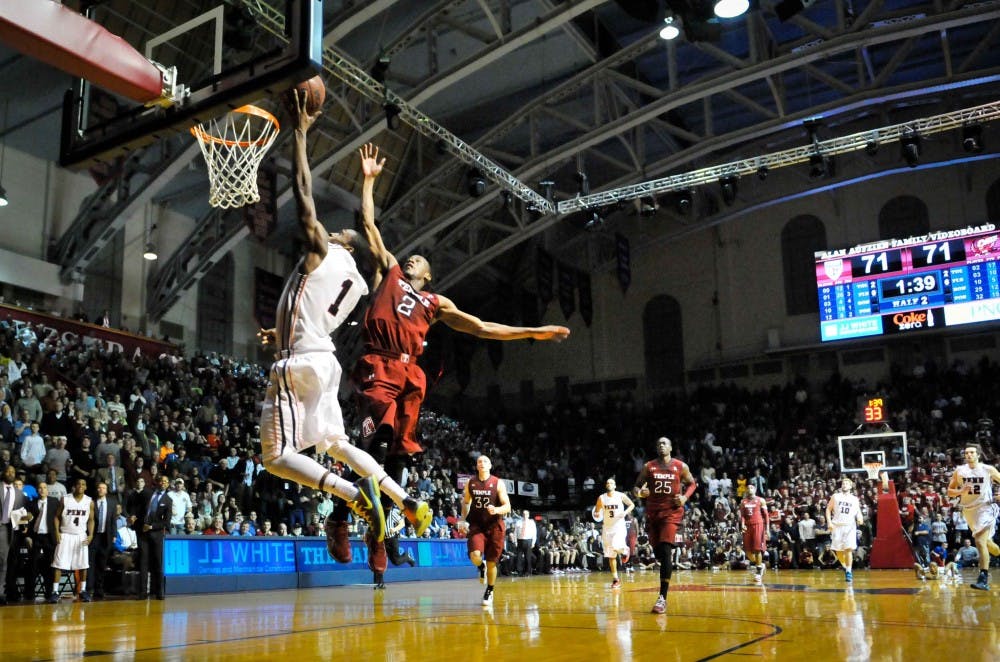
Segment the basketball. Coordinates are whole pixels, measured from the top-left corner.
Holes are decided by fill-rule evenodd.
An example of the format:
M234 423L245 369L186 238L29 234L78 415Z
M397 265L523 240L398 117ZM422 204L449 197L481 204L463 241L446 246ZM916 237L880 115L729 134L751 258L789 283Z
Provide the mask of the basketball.
M311 114L316 112L321 109L325 99L326 88L321 76L317 75L287 90L283 97L284 104L289 113L294 116L297 111L297 107L294 96L303 91L307 93L306 100L306 111Z

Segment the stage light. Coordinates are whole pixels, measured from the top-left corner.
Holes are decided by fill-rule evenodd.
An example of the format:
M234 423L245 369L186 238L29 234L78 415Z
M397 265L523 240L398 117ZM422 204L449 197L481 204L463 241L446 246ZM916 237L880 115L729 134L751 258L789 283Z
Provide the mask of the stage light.
M553 194L555 182L547 179L539 182L539 186L541 190L543 197L550 202L554 201L553 200Z
M830 163L827 157L818 152L810 155L809 162L810 167L809 174L810 179L818 179L828 175Z
M386 121L388 129L395 131L399 129L401 122L400 117L401 109L397 104L390 102L386 102L383 107L386 115Z
M655 215L658 209L658 204L656 198L653 196L643 196L638 201L638 211L641 217L651 217Z
M731 206L735 202L738 189L738 177L734 175L728 175L721 178L719 181L722 197L727 206Z
M689 190L682 191L677 194L676 203L677 212L685 216L689 214L693 206L693 192Z
M142 257L146 260L150 261L154 261L158 259L158 255L155 246L151 241L145 245L144 250Z
M909 127L905 127L902 132L900 141L901 145L901 155L909 167L914 168L920 163L921 150L920 137L916 131Z
M757 176L760 181L766 180L769 174L769 169L767 165L760 165L757 170Z
M390 64L390 57L385 54L380 54L373 66L370 72L372 78L377 82L384 85L386 77Z
M967 153L981 153L984 148L982 137L982 128L980 124L976 123L964 125L962 130L963 148Z
M603 229L605 221L603 217L596 210L592 210L590 219L584 224L584 229L590 231L595 231Z
M470 170L467 174L467 189L470 196L476 198L481 197L486 191L487 183L485 179L478 170Z
M714 5L714 12L717 17L722 18L734 18L745 14L749 8L749 0L717 0Z
M574 176L574 180L578 186L578 195L582 197L590 194L590 186L588 177L583 171L577 171Z
M661 30L659 34L660 38L664 40L672 40L676 38L680 35L680 30L678 26L679 21L674 16L667 16L664 20L665 25Z
M878 136L874 136L868 140L865 145L865 152L870 156L875 156L878 152L880 146L877 137Z

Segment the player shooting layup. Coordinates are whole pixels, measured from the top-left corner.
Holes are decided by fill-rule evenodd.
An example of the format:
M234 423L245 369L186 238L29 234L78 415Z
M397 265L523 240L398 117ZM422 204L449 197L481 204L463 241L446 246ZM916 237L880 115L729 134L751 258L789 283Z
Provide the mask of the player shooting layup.
M606 493L600 495L597 499L593 512L595 518L602 517L603 526L602 533L602 544L605 556L608 560L613 579L611 585L612 589L620 588L621 583L618 574L617 559L620 554L623 559L623 564L628 562L629 554L627 540L627 528L625 518L634 509L635 505L627 495L616 490L616 482L613 477L606 480Z

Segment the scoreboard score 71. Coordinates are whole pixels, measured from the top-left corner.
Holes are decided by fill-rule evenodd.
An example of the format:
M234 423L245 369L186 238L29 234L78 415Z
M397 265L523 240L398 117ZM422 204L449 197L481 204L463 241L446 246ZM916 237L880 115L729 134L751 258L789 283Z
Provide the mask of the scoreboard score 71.
M882 397L871 397L862 399L861 416L862 422L872 424L877 424L884 423L887 417L887 411L885 399Z

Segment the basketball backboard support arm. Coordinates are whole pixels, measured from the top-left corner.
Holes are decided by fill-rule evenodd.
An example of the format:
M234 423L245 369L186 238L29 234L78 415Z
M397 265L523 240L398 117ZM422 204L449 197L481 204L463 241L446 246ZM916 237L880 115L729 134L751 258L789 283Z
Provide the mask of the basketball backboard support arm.
M322 67L322 0L288 0L283 48L274 49L213 75L204 81L180 81L191 88L189 94L179 102L167 108L160 106L137 106L120 113L108 120L89 127L81 127L80 119L85 105L78 86L67 92L64 101L60 164L65 167L80 168L112 160L159 139L166 133L186 131L192 126L264 97L275 97L290 86L315 75ZM83 75L89 78L91 71L85 71Z

